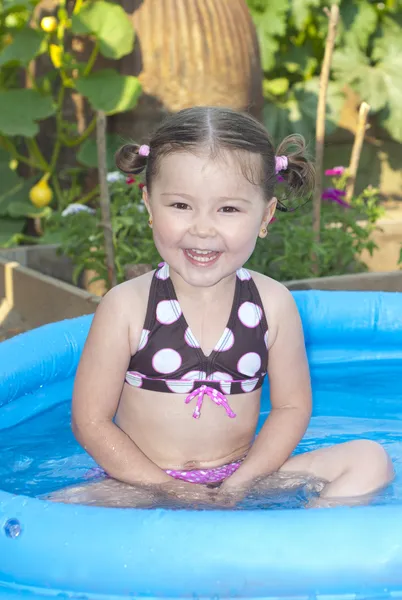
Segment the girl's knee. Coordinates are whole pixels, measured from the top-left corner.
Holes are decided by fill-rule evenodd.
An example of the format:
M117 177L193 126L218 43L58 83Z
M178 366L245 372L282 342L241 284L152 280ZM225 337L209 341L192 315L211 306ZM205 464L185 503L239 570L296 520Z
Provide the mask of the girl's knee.
M350 443L354 445L352 461L354 463L354 467L364 468L370 475L372 477L385 484L391 481L394 477L394 471L391 459L382 445L374 441L365 439L352 442Z

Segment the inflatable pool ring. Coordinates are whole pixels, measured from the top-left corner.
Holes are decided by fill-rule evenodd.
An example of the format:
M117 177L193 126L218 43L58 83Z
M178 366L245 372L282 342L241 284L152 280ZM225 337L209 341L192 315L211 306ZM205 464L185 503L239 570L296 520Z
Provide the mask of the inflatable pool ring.
M173 598L323 599L355 600L366 598L402 598L402 506L394 503L361 507L311 510L179 511L158 509L146 510L115 509L50 503L36 498L0 491L0 600L84 599ZM402 368L402 294L367 292L309 292L294 292L302 318L313 382L327 381L327 390L315 404L314 415L386 418L391 428L397 427L402 411L400 402L371 400L370 386L377 374ZM71 398L73 379L92 317L85 316L41 327L0 344L0 436L18 424L55 406L62 399ZM366 401L353 401L353 396L338 395L345 372L351 372L367 393ZM402 379L383 377L384 398L391 398ZM265 388L261 421L268 412L268 392Z

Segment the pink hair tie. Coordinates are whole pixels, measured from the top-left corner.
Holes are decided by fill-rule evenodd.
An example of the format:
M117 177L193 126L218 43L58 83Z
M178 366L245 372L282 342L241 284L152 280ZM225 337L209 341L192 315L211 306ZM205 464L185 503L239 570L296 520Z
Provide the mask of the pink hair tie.
M141 145L138 151L138 154L141 156L148 157L150 152L150 147L147 145Z
M275 172L278 173L287 169L288 167L288 160L287 156L282 155L284 156L276 156L275 159Z

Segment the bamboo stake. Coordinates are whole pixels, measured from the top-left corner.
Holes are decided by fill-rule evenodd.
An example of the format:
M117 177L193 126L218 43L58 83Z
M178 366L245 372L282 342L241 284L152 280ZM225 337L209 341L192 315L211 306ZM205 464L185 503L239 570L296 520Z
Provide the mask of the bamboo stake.
M360 107L357 127L348 172L348 181L346 187L345 202L351 202L354 192L356 180L356 176L360 160L365 134L367 127L367 121L371 106L367 102L363 102Z
M97 136L98 172L100 188L100 203L104 236L106 256L106 261L109 283L111 287L115 286L117 282L116 277L116 272L114 258L113 233L111 220L110 199L107 178L107 157L106 130L107 120L104 111L97 111L97 118L96 128Z
M313 228L315 241L318 243L320 238L321 201L323 182L323 163L325 134L326 104L328 85L333 52L339 18L339 9L338 5L333 4L330 11L326 11L329 18L329 25L323 62L321 71L316 123L316 183L313 201Z

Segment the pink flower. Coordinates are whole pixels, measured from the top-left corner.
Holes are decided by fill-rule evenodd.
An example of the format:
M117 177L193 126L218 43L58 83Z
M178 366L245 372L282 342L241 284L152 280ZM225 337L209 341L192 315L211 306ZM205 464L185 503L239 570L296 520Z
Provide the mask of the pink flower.
M135 183L136 179L134 177L128 176L126 179L126 184L130 185L134 183Z
M334 168L325 171L325 175L328 176L335 176L335 177L343 175L345 171L345 167L341 166L336 166L338 167L332 167Z

